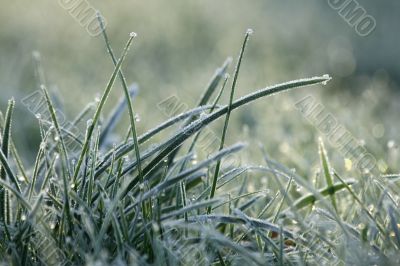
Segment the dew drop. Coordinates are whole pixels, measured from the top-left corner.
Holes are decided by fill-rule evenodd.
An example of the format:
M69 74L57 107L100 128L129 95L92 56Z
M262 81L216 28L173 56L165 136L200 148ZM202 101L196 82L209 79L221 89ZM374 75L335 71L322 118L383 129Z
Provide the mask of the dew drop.
M347 158L345 158L345 168L347 171L351 171L353 166L353 164L351 160Z
M262 177L261 180L261 184L266 185L268 182L268 178L266 177Z
M25 181L25 178L23 176L19 176L18 179L18 181L23 182Z
M42 114L38 113L34 115L36 116L35 117L39 120L41 120L41 115Z
M252 35L254 32L254 30L250 28L248 30L247 28L246 34L248 35Z
M201 112L200 115L200 119L204 119L207 115L205 112Z
M331 79L331 77L327 74L325 74L321 77L325 79L327 79L323 81L322 84L323 85L327 85L327 84Z
M366 141L364 139L360 139L359 142L360 147L361 146L365 146L366 145Z
M94 120L91 119L87 120L87 127L88 127L92 126L93 122L93 121Z
M134 38L137 37L137 33L133 32L131 32L130 35L130 37Z
M357 226L359 230L364 230L366 227L366 225L362 223L359 223L361 224L357 224L359 225Z
M394 140L390 140L389 142L388 140L387 147L390 149L392 149L396 147L396 144Z
M140 122L141 120L141 119L139 114L135 114L135 117L134 115L135 122Z
M251 182L249 185L248 183L247 189L249 193L251 193L255 191L255 188L253 184Z
M152 225L153 229L155 232L159 232L160 230L160 229L157 223L153 223Z
M27 215L22 215L21 218L22 221L25 221L27 217L25 216Z
M46 149L46 145L47 147L46 142L41 142L40 147L40 149Z
M50 228L51 230L55 229L55 225L56 227L55 223L50 223Z

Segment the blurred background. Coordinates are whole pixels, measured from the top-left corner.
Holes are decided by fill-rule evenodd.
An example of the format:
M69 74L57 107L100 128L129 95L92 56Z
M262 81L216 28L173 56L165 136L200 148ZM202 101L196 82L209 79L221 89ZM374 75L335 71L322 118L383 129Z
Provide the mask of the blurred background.
M254 32L246 52L239 79L236 97L266 86L298 78L329 74L334 78L328 85L305 88L260 100L233 113L233 123L229 129L229 143L245 139L251 144L262 143L273 158L304 174L312 174L318 164L317 139L321 134L293 105L306 96L311 95L344 126L381 162L382 172L398 171L398 143L400 142L398 116L400 109L399 85L400 81L400 39L398 28L400 21L400 2L395 0L357 0L363 9L376 21L376 27L368 36L362 36L330 5L328 0L289 1L259 0L247 1L229 0L117 1L90 1L90 5L99 10L107 22L107 30L115 53L119 55L131 31L138 33L123 69L129 83L137 82L141 91L133 103L141 118L138 126L141 133L168 118L162 111L156 108L157 104L171 95L177 95L183 103L193 107L216 69L230 56L236 59L247 28L252 28ZM90 102L103 91L114 68L101 36L93 37L65 8L65 3L83 1L25 0L4 1L0 10L0 109L5 112L8 98L14 97L17 103L16 116L14 120L15 140L19 149L23 151L26 162L32 162L40 141L37 118L22 104L21 99L39 89L33 55L40 53L46 85L59 99L67 118L71 120ZM345 169L345 158L327 143L334 167L347 172L356 169ZM109 111L123 93L118 80L106 107ZM243 162L261 162L259 151L243 153ZM221 121L212 127L218 135L221 130ZM127 122L118 126L121 133L126 131ZM226 91L223 102L227 102L228 95Z

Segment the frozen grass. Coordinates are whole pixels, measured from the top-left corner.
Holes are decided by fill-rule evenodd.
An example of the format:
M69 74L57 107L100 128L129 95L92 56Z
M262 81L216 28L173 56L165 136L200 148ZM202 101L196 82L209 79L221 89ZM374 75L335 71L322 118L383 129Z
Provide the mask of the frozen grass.
M6 115L1 117L0 242L0 258L3 263L18 265L59 265L102 264L207 265L266 265L270 264L289 265L398 264L400 243L398 201L398 188L396 176L385 179L363 174L355 178L344 178L331 167L323 142L318 143L321 166L321 183L325 186L319 187L269 157L262 147L259 154L266 163L262 165L224 165L226 159L247 147L242 143L226 146L230 113L244 105L279 92L316 84L326 84L330 79L328 75L292 81L267 87L235 100L234 94L241 64L252 31L247 31L234 73L228 105L219 105L226 84L229 59L213 78L200 99L198 106L159 125L139 136L136 129L135 116L131 97L136 94L134 89L129 90L121 67L135 36L131 34L119 60L114 54L109 40L104 30L105 43L115 68L101 98L98 102L83 139L62 127L58 120L52 98L42 85L52 126L47 129L42 127L42 140L35 164L25 169L13 142L12 133L12 115L15 102L10 100ZM221 118L225 119L219 150L195 164L191 159L198 148L196 144L203 128ZM128 133L125 141L108 148L107 140L127 106L129 116ZM121 83L125 100L120 102L104 123L101 118L105 104L118 77ZM268 189L249 192L245 190L247 177L257 177L260 172L269 178ZM76 154L65 142L66 131L80 142L80 151ZM294 185L302 188L302 196L296 196L291 192ZM151 143L155 134L163 137L161 143ZM171 136L165 132L169 128L175 128L175 133ZM90 104L82 113L90 112ZM189 143L189 149L185 150L184 143ZM219 87L219 95L212 99Z

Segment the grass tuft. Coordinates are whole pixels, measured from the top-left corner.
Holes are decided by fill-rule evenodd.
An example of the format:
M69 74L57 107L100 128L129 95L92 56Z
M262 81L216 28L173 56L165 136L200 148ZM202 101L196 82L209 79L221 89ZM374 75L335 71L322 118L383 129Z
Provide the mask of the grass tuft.
M295 80L266 87L237 99L235 94L243 57L252 30L246 32L235 69L226 106L221 103L228 83L230 58L216 71L200 97L196 106L157 125L142 134L137 133L132 98L137 96L137 86L129 88L121 67L136 34L131 33L119 60L115 55L100 16L99 21L107 50L114 66L114 70L99 101L84 108L71 124L76 125L93 111L93 118L87 121L86 136L81 137L61 124L57 115L57 104L45 89L43 68L37 67L38 83L42 85L49 115L49 122L39 116L41 143L34 163L25 169L12 138L12 118L15 102L10 99L5 117L0 119L1 137L0 162L0 263L7 265L246 265L342 265L346 264L367 265L372 264L395 265L400 262L398 251L400 244L397 176L376 177L371 173L367 176L341 177L328 159L328 153L322 142L317 143L324 186L318 187L309 181L313 178L295 172L268 155L263 148L260 158L266 161L264 165L250 164L227 166L223 163L231 156L236 156L247 149L253 151L252 142L227 144L228 128L232 113L239 108L262 98L310 85L325 85L331 78L327 75ZM220 141L214 151L192 161L193 155L200 152L199 140L206 126L215 124L220 118L224 120ZM117 77L121 82L120 102L106 115L104 108ZM127 133L119 142L110 147L111 139L118 121L122 121L127 110L129 122L121 125ZM76 140L78 151L66 141L67 137ZM266 183L259 180L260 175L265 176ZM102 124L101 117L109 118Z

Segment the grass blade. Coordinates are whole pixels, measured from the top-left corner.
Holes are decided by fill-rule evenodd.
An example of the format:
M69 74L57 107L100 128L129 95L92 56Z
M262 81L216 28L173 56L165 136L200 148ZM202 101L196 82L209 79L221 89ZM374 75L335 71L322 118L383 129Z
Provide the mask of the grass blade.
M223 130L219 149L223 149L225 141L227 129L228 127L230 116L232 109L232 105L236 86L239 73L243 57L249 38L252 33L252 30L247 30L245 37L239 56L234 75L229 101L228 108L226 113L226 117ZM220 169L221 163L220 159L217 163L215 170L210 193L210 200L214 197L216 189L218 176ZM211 207L208 208L208 213L211 213Z
M142 169L140 155L139 144L137 138L137 133L135 121L135 115L133 109L132 102L127 84L126 85L126 80L124 75L120 68L118 70L118 74L120 78L124 92L126 101L128 107L132 137L134 142L135 154L137 161L137 167L139 175L139 178L142 183L143 178ZM99 15L98 18L102 31L103 36L107 47L107 49L115 66L118 64L113 52L104 26L103 21ZM131 33L131 36L136 36L136 33Z
M337 212L337 207L334 190L333 185L333 179L331 173L331 169L327 155L322 139L321 137L319 140L319 151L322 169L325 177L328 188L331 188L332 190L330 194L331 201L334 208Z
M227 113L228 107L224 106L214 112L199 119L182 129L173 137L161 144L151 149L148 153L148 158L157 151L162 149L162 150L143 170L144 177L148 173L165 158L169 154L178 147L186 140L205 126L209 124ZM284 83L265 88L243 97L235 101L232 105L232 110L236 109L243 105L263 97L276 94L276 93L300 87L321 83L325 83L330 80L330 76L323 76L297 80ZM125 175L131 172L136 166L137 162L133 162L125 168L122 174Z
M131 34L125 47L121 57L118 62L112 74L98 105L92 120L91 126L89 127L87 136L81 151L75 170L73 177L73 180L76 180L77 178L86 153L89 147L89 143L92 136L94 132L95 127L100 117L100 115L109 95L114 84L115 80L125 58L132 43L133 39L136 35Z
M3 137L1 147L2 152L7 160L9 155L9 149L11 136L11 132L12 116L15 104L14 98L8 101L8 107L6 113L5 126L4 124ZM10 223L11 216L10 203L9 194L4 188L0 188L0 209L1 213L0 215L0 219L6 223ZM0 179L6 180L7 176L6 167L2 166L0 173Z

